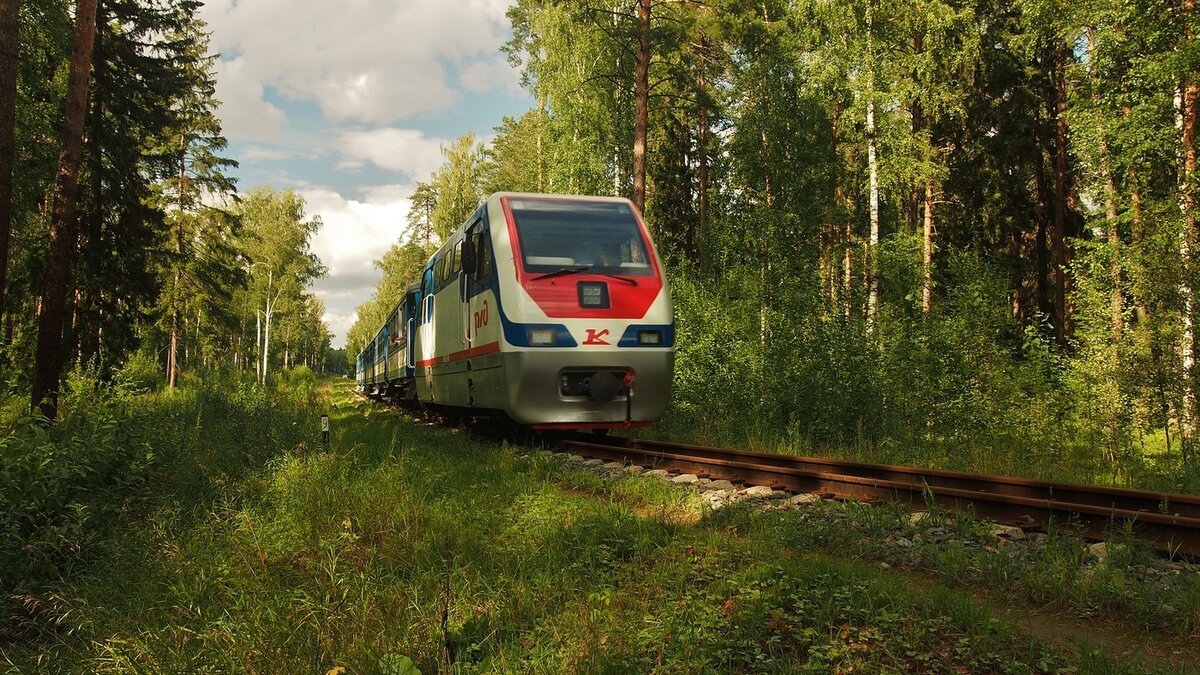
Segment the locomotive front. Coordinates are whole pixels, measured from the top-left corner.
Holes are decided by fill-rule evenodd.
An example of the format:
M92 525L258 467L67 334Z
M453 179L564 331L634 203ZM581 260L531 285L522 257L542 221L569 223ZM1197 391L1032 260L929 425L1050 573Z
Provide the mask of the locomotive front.
M500 193L489 200L488 211L499 286L504 338L502 349L506 411L515 421L539 428L581 429L644 426L661 417L669 400L674 356L673 312L663 266L643 221L629 200Z

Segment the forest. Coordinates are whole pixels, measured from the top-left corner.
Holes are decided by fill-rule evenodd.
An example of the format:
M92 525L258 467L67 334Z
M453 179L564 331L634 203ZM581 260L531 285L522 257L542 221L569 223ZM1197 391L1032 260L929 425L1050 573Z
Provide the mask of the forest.
M350 333L346 353L353 359L436 238L451 231L485 194L498 190L624 195L639 205L670 267L679 333L674 404L662 427L711 441L724 439L818 450L831 448L876 459L1183 490L1200 488L1198 322L1196 127L1200 49L1194 0L1065 2L1025 0L893 2L873 0L518 1L508 12L514 31L505 51L537 104L518 118L504 118L487 145L468 134L444 150L445 163L413 193L410 236L376 263L385 277Z
M1200 494L1200 238L1197 233L1196 131L1200 65L1196 0L921 0L514 0L505 54L529 94L530 110L445 145L441 167L414 186L405 236L374 264L382 278L337 351L310 283L328 271L310 246L322 223L293 189L239 186L215 100L215 60L197 0L0 0L0 642L0 662L15 672L805 672L1176 672L1194 665L1200 591L1196 564L1140 546L1129 523L1115 523L1108 542L1087 543L1069 521L1011 540L970 514L795 495L784 506L746 502L717 511L695 491L652 479L604 476L543 450L488 440L362 399L351 381L320 376L345 371L438 244L492 191L625 195L639 207L667 264L677 323L673 404L650 433L673 440Z
M536 104L520 117L503 119L486 145L469 133L444 149L445 163L413 193L408 236L376 263L384 278L351 329L345 353L352 359L434 245L490 191L506 190L625 195L641 208L670 267L679 334L674 404L661 432L692 430L704 439L842 450L879 458L1175 489L1197 488L1200 364L1196 364L1200 253L1196 249L1196 116L1200 54L1194 0L1151 2L813 2L521 0L509 9L513 36L504 49ZM331 339L307 284L325 271L308 246L319 224L294 192L263 187L239 195L215 110L213 56L195 2L5 0L0 30L0 330L9 401L24 399L52 418L62 374L79 367L109 381L126 375L173 386L181 373L227 368L266 378L283 367L324 365ZM729 422L733 410L752 410L748 424Z
M0 7L0 256L0 352L10 406L38 408L47 418L55 418L63 374L74 369L86 370L105 383L124 378L151 387L174 387L181 371L202 372L222 368L254 373L263 382L275 370L296 365L323 368L331 336L322 321L323 305L306 287L325 270L308 246L321 221L306 215L303 200L294 192L263 187L238 195L214 99L213 53L195 1L81 0L73 4L55 0L2 0Z

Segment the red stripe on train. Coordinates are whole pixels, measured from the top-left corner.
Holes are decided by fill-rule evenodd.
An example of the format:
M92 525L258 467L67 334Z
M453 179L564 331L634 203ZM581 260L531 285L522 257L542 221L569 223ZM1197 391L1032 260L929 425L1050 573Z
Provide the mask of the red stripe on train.
M488 344L452 353L448 356L438 356L431 359L416 362L415 367L424 367L452 362L500 351L500 343L497 341Z

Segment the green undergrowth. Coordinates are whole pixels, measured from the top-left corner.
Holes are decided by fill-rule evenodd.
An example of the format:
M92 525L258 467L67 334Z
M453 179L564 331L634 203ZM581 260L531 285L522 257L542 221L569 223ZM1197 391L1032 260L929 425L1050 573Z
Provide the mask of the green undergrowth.
M31 592L0 653L19 670L63 672L187 671L324 672L339 667L353 673L454 672L1127 672L1146 668L1093 653L1059 652L1023 636L962 595L937 587L923 591L904 576L862 564L809 555L808 541L789 541L750 515L713 517L702 510L695 496L649 480L612 481L509 446L473 442L465 430L436 430L354 399L342 382L329 403L296 413L296 422L328 411L334 431L328 449L298 437L255 455L256 438L225 445L202 461L178 464L188 490L152 501L141 516L129 519L86 571ZM207 438L225 419L193 419L196 438Z
M16 631L25 614L45 605L45 589L87 570L93 562L104 560L120 547L124 529L163 508L181 508L213 499L260 467L281 448L295 447L315 430L315 421L306 428L300 424L310 399L260 388L238 377L213 375L207 382L193 381L174 391L148 392L121 379L115 386L105 385L84 371L69 376L56 423L22 413L25 403L16 397L5 400L6 427L0 440L0 640Z

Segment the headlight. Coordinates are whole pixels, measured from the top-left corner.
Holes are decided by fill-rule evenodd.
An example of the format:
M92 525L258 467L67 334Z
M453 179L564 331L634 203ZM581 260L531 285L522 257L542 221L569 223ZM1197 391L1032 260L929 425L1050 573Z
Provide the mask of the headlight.
M657 346L661 345L663 341L662 332L657 330L640 330L638 333L638 345Z
M556 340L556 330L553 328L532 328L528 330L529 344L532 346L551 346L555 344Z

